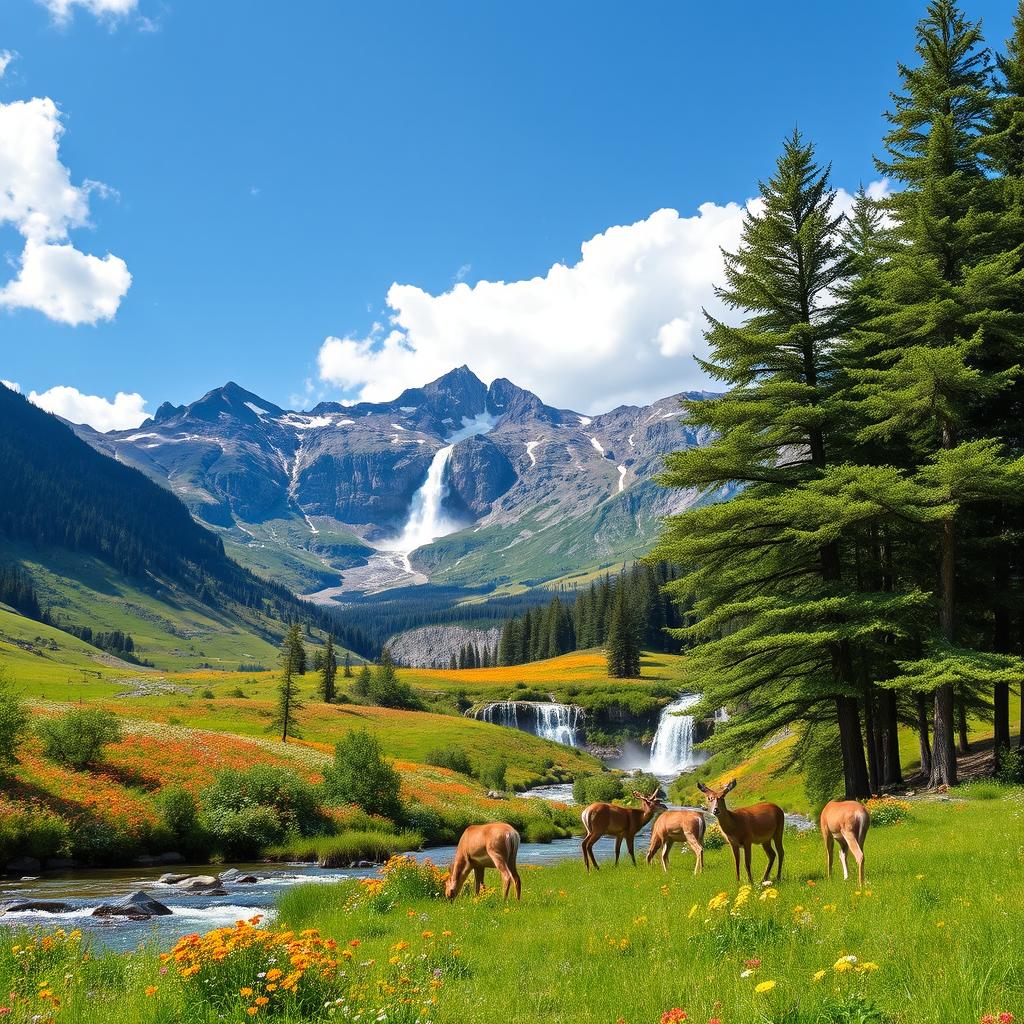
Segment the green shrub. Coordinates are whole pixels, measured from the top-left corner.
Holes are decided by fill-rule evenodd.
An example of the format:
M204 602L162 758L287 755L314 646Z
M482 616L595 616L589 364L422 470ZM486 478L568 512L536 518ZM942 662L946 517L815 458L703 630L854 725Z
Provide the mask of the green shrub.
M211 689L207 688L202 690L200 696L205 699L213 699L215 695Z
M707 827L703 841L703 845L706 850L718 850L722 849L727 845L727 841L719 825L715 822Z
M404 823L424 836L426 842L430 844L454 843L457 839L457 830L436 809L417 803L412 803L405 807L403 815Z
M258 856L267 848L283 839L286 831L275 810L268 805L254 805L236 809L217 807L207 810L204 816L204 824L215 847L229 858L242 858Z
M999 757L1000 761L997 777L1000 781L1009 784L1024 784L1024 750L1019 747L1015 747L1001 750Z
M252 836L267 834L270 842L277 842L288 832L309 835L324 831L328 827L317 788L286 769L270 765L258 764L244 770L226 769L219 771L213 781L201 794L203 813L211 832L223 843L231 816L258 810L267 810L275 822L274 828L265 827L260 815L245 818L243 825Z
M198 800L190 791L176 785L163 789L159 794L156 801L161 823L166 833L166 841L172 844L181 852L196 854L207 851L209 843L206 831L200 820Z
M550 820L541 818L528 821L522 831L523 841L531 843L549 843L563 834Z
M868 800L866 804L870 812L872 826L881 827L898 824L911 818L911 804L904 800L887 797Z
M21 856L33 857L41 860L51 857L69 856L72 852L72 837L68 822L46 807L34 807L30 810L19 808L0 815L0 863Z
M507 762L503 757L498 760L480 768L478 775L480 782L490 790L497 791L504 791L507 787Z
M581 777L576 779L573 785L573 799L577 804L586 805L596 801L606 802L621 799L623 795L622 777L609 773Z
M646 795L656 790L660 793L663 792L660 780L652 774L638 771L628 776L622 781L621 786L623 793L628 799L635 800L632 795L635 790Z
M29 716L23 701L7 687L5 670L0 669L0 769L14 761L17 747L26 733L29 725Z
M384 758L378 740L365 730L352 730L336 745L334 763L325 770L323 788L328 800L338 804L355 804L371 814L380 814L393 820L399 820L402 810L399 798L401 782L400 776Z
M105 746L121 740L121 728L117 717L109 711L94 709L73 709L57 717L45 720L36 727L45 755L56 762L68 767L80 769L92 766L98 762Z
M458 748L438 748L429 752L426 756L426 763L435 766L444 768L468 776L473 775L471 762L465 752Z

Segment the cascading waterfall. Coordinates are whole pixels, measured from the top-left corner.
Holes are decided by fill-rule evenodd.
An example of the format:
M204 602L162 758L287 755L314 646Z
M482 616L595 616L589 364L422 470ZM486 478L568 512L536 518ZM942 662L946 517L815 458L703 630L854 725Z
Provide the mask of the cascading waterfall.
M531 733L539 737L573 747L581 745L582 739L583 709L577 706L554 703L502 701L487 704L473 710L470 715L478 720Z
M694 745L694 717L683 713L698 703L701 697L695 694L685 694L663 709L651 748L650 759L650 770L653 774L661 776L675 775L699 763L695 758Z

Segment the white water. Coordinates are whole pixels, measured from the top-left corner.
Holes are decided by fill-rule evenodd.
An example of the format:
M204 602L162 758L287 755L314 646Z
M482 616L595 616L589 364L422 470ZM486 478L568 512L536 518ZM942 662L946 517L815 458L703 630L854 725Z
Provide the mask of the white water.
M663 709L651 748L650 761L650 771L657 776L675 775L701 762L694 750L694 717L683 713L699 702L701 696L686 693Z
M473 717L485 722L532 733L542 738L573 747L580 745L583 715L582 709L578 706L553 703L502 701L488 704L473 711Z

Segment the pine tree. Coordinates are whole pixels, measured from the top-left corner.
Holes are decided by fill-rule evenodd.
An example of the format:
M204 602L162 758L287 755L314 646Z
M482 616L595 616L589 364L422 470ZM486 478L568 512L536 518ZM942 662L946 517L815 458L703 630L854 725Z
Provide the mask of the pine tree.
M641 652L638 628L626 598L625 588L620 586L616 588L609 625L606 653L609 677L618 678L638 678L640 674L640 662Z
M289 628L282 645L281 659L282 667L275 714L269 726L269 731L280 731L282 742L287 742L289 736L296 737L298 733L294 715L305 706L299 698L296 677L304 660L304 649L299 625L295 623Z
M980 137L991 116L990 65L978 25L968 22L950 0L933 0L917 29L918 67L900 66L903 91L894 95L885 144L888 156L878 167L903 185L886 203L899 244L891 250L880 274L873 330L882 341L869 369L859 372L860 413L868 422L861 439L907 445L924 531L922 547L934 545L938 553L921 587L937 578L937 632L923 636L921 657L901 664L902 673L893 683L933 694L932 786L956 784L957 777L955 737L957 701L969 699L969 688L1009 681L1011 661L974 649L968 630L963 588L965 524L982 504L1017 501L1017 470L1005 457L1000 440L989 434L985 410L1013 380L1009 371L980 370L988 358L987 328L997 318L1007 270L1014 274L1004 252L993 257L992 235L999 223L989 210L991 191L981 156Z
M352 678L353 675L351 667L351 657L350 652L346 651L344 656L343 667L343 678Z
M684 573L668 589L693 609L696 622L674 633L696 644L688 651L691 677L710 707L744 705L744 716L715 732L717 745L736 754L793 722L836 724L845 790L850 797L867 795L869 782L861 724L862 684L854 658L865 637L897 632L907 602L902 596L860 592L844 543L847 533L882 514L875 501L850 502L844 493L859 480L858 468L845 466L850 444L848 414L837 402L837 339L843 330L844 306L831 296L851 271L838 232L841 222L825 169L815 162L813 148L795 131L785 144L774 175L761 186L762 205L746 213L739 250L725 254L725 284L717 293L727 306L745 315L739 327L709 317L710 361L703 364L710 374L729 384L723 397L682 403L689 423L718 435L711 444L670 455L662 482L669 486L705 489L742 485L735 498L671 517L655 554L682 567Z
M356 695L364 699L370 696L372 685L372 676L371 671L368 665L364 663L356 677L355 681L353 685L353 690Z
M322 700L327 703L333 703L336 696L336 689L335 685L337 670L337 663L334 646L333 637L329 633L323 653L320 674L320 685L319 689Z

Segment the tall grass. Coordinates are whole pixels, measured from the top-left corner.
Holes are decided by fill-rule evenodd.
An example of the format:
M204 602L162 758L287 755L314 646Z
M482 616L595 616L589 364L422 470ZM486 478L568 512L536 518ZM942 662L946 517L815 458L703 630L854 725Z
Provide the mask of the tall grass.
M384 861L393 855L419 849L423 844L423 835L414 831L405 831L395 834L383 831L354 830L337 835L289 838L267 850L266 854L270 860L316 862L320 867L329 868L344 867L358 860Z

